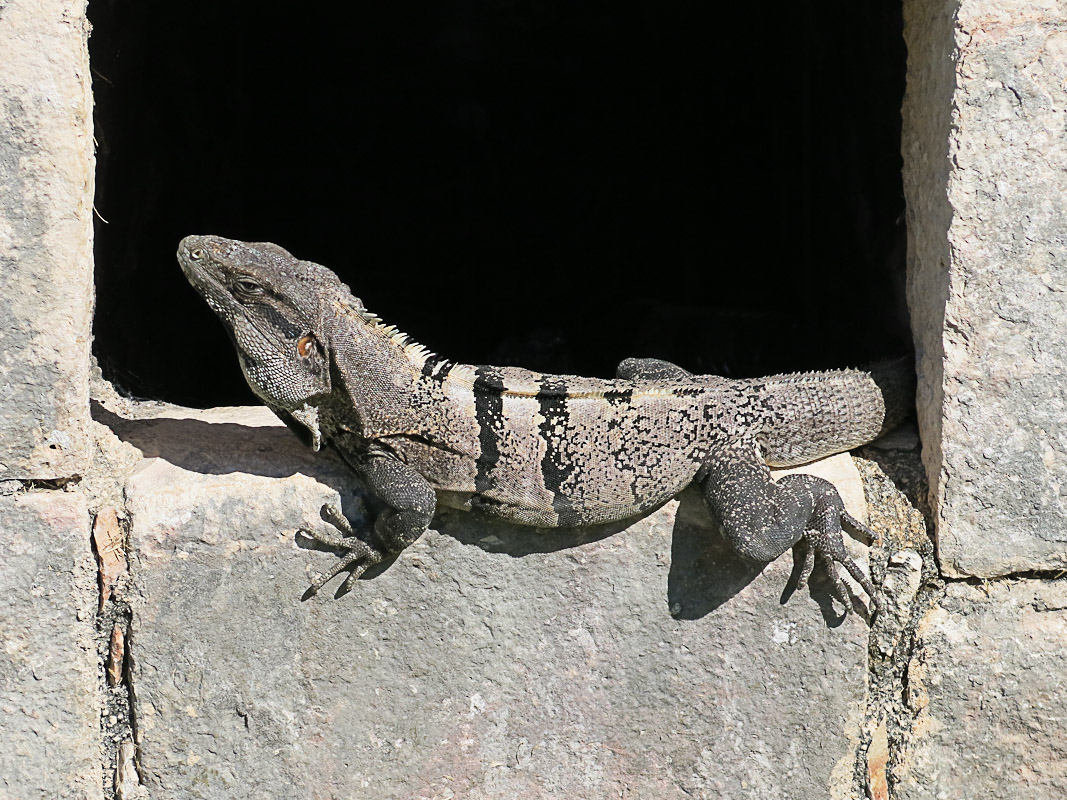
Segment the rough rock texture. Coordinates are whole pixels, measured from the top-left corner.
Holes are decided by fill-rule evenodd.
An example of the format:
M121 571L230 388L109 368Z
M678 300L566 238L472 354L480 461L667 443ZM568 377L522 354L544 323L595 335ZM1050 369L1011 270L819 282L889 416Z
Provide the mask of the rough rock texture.
M0 406L0 479L57 478L83 474L88 464L88 367L93 294L92 225L93 171L91 101L84 0L16 0L0 5L0 158Z
M0 498L0 594L6 599L0 606L0 729L3 733L0 749L0 799L51 798L58 800L90 800L101 797L101 768L96 649L92 617L95 606L95 572L87 542L89 518L83 498L78 493L36 492Z
M897 772L896 800L943 798L947 800L1040 800L1067 797L1067 674L1067 580L1052 581L1004 581L978 586L955 582L922 621L907 678L907 698L917 717Z
M920 420L938 527L942 569L949 575L991 576L1026 570L1057 569L1067 565L1067 407L1063 384L1067 363L1067 218L1062 209L1067 190L1067 126L1067 4L968 0L956 5L911 1L904 3L910 66L904 112L905 185L909 212L909 301L920 352Z
M135 722L144 777L153 798L227 797L540 798L604 797L711 798L850 797L866 679L867 627L855 613L839 625L821 581L780 604L792 565L787 557L760 572L736 560L714 533L695 492L610 538L488 524L459 512L439 516L432 530L390 565L337 600L336 581L317 597L302 599L310 576L335 558L292 532L300 525L323 524L315 510L339 490L345 510L359 524L365 506L344 466L303 446L261 409L187 412L187 418L109 422L120 436L150 457L126 484L136 590L131 631Z

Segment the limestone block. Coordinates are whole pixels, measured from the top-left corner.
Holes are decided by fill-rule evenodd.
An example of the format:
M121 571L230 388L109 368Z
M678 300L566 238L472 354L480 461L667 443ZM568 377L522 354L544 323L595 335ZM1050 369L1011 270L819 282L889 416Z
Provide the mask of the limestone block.
M0 479L65 477L83 474L88 462L88 377L93 295L92 241L93 157L90 82L84 0L13 0L0 9L0 192Z
M322 503L337 496L356 525L369 525L371 503L345 468L328 454L313 454L284 428L264 424L263 411L183 412L184 418L110 422L118 434L149 457L126 483L135 588L131 631L133 691L142 773L153 798L338 797L574 798L587 797L721 798L852 797L857 741L864 711L868 628L855 613L842 621L828 603L823 579L781 604L793 561L787 556L762 570L736 560L715 532L694 491L629 527L590 532L548 531L489 523L461 512L445 512L415 545L337 599L338 579L317 596L304 597L311 576L332 564L336 554L292 533L299 525L324 525L317 512Z
M1067 359L1067 222L1062 199L1067 195L1067 126L1067 4L970 0L957 4L904 3L910 69L904 112L905 185L909 209L909 297L920 355L919 406L926 462L937 516L941 565L946 574L987 576L1067 567L1067 394L1064 389Z
M906 682L908 703L917 715L909 738L904 744L894 797L903 800L942 798L946 800L1042 800L1067 796L1067 674L1062 667L1067 660L1067 581L1000 581L980 586L961 583L949 584L945 597L922 619Z
M88 543L89 516L84 499L75 493L39 492L0 498L0 593L6 600L0 607L0 727L0 798L54 798L58 800L95 800L102 797L97 650L94 639L95 567Z

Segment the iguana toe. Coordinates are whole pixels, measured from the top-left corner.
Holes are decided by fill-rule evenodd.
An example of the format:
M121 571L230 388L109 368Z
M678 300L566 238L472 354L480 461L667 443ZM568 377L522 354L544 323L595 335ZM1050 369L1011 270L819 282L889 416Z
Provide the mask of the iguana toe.
M816 561L821 562L830 581L833 595L843 604L847 613L852 608L852 597L836 566L843 567L868 596L872 609L872 616L877 613L879 606L878 596L874 586L867 575L845 550L843 539L842 520L872 541L878 538L876 533L844 511L836 490L829 486L822 496L816 498L816 508L809 525L803 536L807 549L801 574L800 585L809 577Z

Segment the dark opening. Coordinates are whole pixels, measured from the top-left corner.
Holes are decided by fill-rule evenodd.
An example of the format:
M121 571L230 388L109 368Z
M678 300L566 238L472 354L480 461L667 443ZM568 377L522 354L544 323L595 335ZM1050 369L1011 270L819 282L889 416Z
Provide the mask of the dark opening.
M737 376L858 364L909 351L903 296L904 235L899 126L905 63L900 3L806 2L783 6L686 2L652 4L530 2L351 3L318 10L312 5L249 2L164 4L94 0L89 4L98 150L96 253L97 273L96 351L108 376L135 394L196 406L252 402L223 329L183 277L173 256L178 240L191 232L273 242L336 271L375 312L436 352L466 362L516 364L544 371L610 376L618 360L631 355L658 355L693 370Z

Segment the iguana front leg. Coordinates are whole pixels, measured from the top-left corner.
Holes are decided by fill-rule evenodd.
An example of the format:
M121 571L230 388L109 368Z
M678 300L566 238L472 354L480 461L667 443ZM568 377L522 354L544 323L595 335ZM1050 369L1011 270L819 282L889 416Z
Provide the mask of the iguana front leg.
M347 463L360 475L368 491L387 506L376 518L374 530L377 546L369 544L357 536L346 518L333 506L323 506L323 512L342 534L305 528L300 531L321 543L347 551L331 569L313 578L311 589L316 592L331 579L346 569L351 571L341 588L342 593L349 591L356 580L372 565L380 562L387 553L398 553L417 540L429 525L436 507L436 495L429 483L414 470L383 449L372 448L367 454L343 454Z

